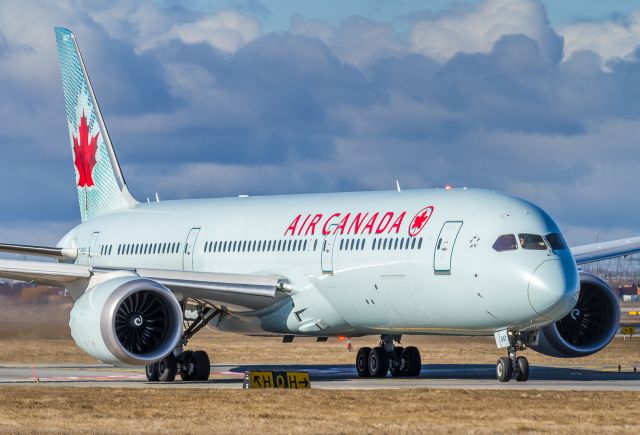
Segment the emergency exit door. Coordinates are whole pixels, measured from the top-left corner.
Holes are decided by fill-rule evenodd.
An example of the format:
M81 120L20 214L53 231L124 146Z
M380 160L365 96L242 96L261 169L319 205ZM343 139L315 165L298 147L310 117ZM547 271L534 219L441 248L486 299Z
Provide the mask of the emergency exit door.
M451 271L452 256L454 249L456 239L463 224L461 221L450 221L444 223L436 242L434 257L434 272L441 274L449 274Z

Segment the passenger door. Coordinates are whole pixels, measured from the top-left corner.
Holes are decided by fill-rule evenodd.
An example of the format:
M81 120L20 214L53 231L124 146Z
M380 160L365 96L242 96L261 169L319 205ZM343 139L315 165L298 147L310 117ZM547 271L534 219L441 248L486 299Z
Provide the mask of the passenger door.
M322 246L321 259L321 268L323 273L328 274L333 274L333 254L335 242L337 237L336 230L338 224L333 224L329 226L329 234L325 235Z
M88 263L92 265L95 264L95 257L99 255L98 248L97 249L98 246L99 232L93 232L90 239L88 251Z
M436 243L434 258L434 272L437 274L451 274L451 268L452 256L456 239L463 224L461 221L450 221L444 223Z
M189 233L185 242L183 253L183 271L193 271L193 261L195 249L196 242L198 235L200 231L200 228L192 228Z

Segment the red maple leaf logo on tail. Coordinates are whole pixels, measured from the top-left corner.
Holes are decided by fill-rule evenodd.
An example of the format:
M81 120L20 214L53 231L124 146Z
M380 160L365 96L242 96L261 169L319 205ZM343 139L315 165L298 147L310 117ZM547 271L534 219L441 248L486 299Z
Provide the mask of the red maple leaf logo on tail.
M93 169L96 163L97 141L99 132L89 140L89 129L83 109L83 113L80 119L79 131L78 132L79 140L74 134L73 139L74 146L73 147L75 158L74 163L79 174L78 187L89 187L94 186L94 182L92 176Z

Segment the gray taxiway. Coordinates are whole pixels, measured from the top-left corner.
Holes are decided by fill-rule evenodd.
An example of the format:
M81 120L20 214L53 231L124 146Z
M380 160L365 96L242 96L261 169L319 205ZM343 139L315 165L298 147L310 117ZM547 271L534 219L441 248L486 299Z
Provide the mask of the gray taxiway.
M531 366L530 381L501 383L495 380L495 365L424 365L420 378L405 378L366 379L358 378L353 365L238 365L226 364L211 366L211 379L206 382L147 383L143 368L119 368L102 365L42 365L32 366L0 365L0 386L23 385L94 387L135 387L182 388L187 387L210 388L241 388L244 375L247 370L276 371L309 371L313 388L346 389L427 388L468 389L518 389L640 391L640 372L635 373L627 368L619 373L617 366L580 367L576 366Z

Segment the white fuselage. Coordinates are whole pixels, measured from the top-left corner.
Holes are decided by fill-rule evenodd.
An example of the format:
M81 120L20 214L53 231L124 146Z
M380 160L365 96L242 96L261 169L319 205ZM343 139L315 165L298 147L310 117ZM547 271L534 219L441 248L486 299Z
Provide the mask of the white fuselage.
M256 312L233 310L217 327L240 332L263 332L310 335L361 334L489 334L506 327L525 329L537 327L563 317L577 301L579 281L575 262L569 250L524 250L497 251L491 247L500 235L527 233L541 235L561 232L549 215L533 204L508 195L477 189L423 190L253 197L170 201L142 204L90 220L71 230L58 246L79 249L78 263L111 268L142 268L252 274L274 274L287 277L294 289L290 296L272 307Z

